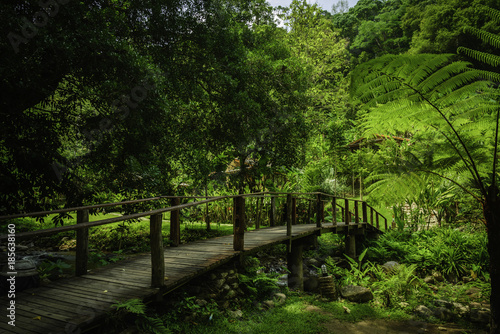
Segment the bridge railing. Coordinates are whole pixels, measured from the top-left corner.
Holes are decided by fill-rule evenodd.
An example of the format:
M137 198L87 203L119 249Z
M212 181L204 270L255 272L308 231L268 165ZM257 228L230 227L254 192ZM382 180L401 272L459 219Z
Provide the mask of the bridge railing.
M13 235L5 234L0 234L0 242L12 242L12 240L32 238L70 231L76 231L76 251L75 274L79 276L87 274L89 247L89 228L145 217L149 217L152 272L152 278L151 283L153 287L160 287L164 284L165 270L162 226L164 213L170 212L170 246L174 247L180 245L180 211L213 202L232 199L233 247L234 251L244 251L244 236L247 225L245 216L246 206L246 200L250 198L269 198L270 203L269 218L269 226L287 224L286 235L292 237L292 226L301 223L310 223L314 218L317 228L321 228L325 222L325 204L331 203L332 209L332 224L337 225L337 210L340 209L342 219L346 225L367 223L380 230L380 216L385 220L385 226L387 230L387 219L366 203L362 201L337 197L322 193L279 193L263 192L259 193L212 197L194 196L164 196L138 200L102 204L6 216L0 216L0 221L11 220L16 218L45 216L50 214L76 212L76 224L19 233ZM148 202L164 201L170 200L170 206L157 209L89 222L89 216L90 210L130 205ZM305 216L299 221L297 211L297 201L307 201L309 205ZM196 201L181 204L181 200L194 200ZM281 208L283 219L279 219L278 212ZM277 205L277 200L285 200L281 205ZM256 223L255 229L261 228L260 223ZM338 203L343 201L343 206Z

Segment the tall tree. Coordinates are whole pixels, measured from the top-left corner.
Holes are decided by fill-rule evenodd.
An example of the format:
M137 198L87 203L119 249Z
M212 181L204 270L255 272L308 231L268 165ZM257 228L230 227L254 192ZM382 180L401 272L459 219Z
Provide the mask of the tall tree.
M404 174L407 180L413 175L424 173L438 175L455 184L477 200L483 207L484 217L488 232L488 249L490 257L491 293L491 333L499 333L499 328L500 248L497 241L500 236L500 205L499 187L497 177L498 117L500 113L498 92L490 87L489 82L481 80L484 76L484 72L471 69L468 62L452 61L452 55L420 55L418 56L386 56L359 67L355 74L358 79L354 86L355 96L367 104L367 111L364 125L368 134L383 132L389 134L406 133L412 137L412 149L400 158L396 169L389 169L386 165L375 188L392 185L392 191L398 191L396 184L401 185L394 176Z

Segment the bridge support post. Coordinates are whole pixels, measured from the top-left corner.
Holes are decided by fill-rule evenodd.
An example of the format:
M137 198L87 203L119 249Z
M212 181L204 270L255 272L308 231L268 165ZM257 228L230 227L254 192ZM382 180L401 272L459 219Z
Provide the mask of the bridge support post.
M176 247L180 245L180 210L175 210L170 212L170 236L171 246ZM172 198L171 203L172 206L176 206L180 205L180 200L177 196L176 198Z
M85 228L77 230L76 243L75 276L79 276L87 274L88 256L88 239L89 235L88 228ZM78 210L77 213L77 224L85 223L89 221L89 210Z
M291 242L291 249L287 256L287 266L289 271L288 278L288 288L293 289L303 290L304 286L303 273L303 252L304 244L303 240L298 239Z
M238 196L233 198L233 249L236 251L244 251L244 242L245 220L245 198L242 196Z
M368 224L369 222L367 214L367 203L363 201L362 204L362 215L363 219L362 221Z
M271 197L270 217L270 225L271 227L275 226L276 212L276 197L272 196Z
M322 226L322 222L324 218L323 216L324 210L321 194L318 194L316 200L316 226L319 228L323 227Z
M346 234L345 241L345 254L351 258L356 259L357 254L356 253L356 236L353 234Z
M162 214L156 214L150 216L150 234L151 256L152 277L151 282L151 287L162 287L164 284L165 271L164 254L163 244L162 227Z

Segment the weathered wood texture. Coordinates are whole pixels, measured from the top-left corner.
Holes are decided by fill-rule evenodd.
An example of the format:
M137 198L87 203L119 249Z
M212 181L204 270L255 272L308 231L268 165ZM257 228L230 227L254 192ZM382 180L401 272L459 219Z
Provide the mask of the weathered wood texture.
M233 250L233 235L179 245L179 247L166 247L161 255L142 254L133 256L128 259L90 271L83 275L53 282L45 286L16 293L16 327L9 326L6 319L0 321L0 333L20 333L24 334L67 333L85 332L94 327L110 312L112 303L137 298L147 301L154 300L180 286L192 279L242 254L255 252L280 243L289 243L296 240L300 244L300 239L324 232L345 233L352 229L366 228L373 229L370 225L352 223L348 225L339 222L335 225L324 225L321 229L314 224L295 224L287 237L288 226L271 227L245 233L244 251ZM157 251L160 247L161 225L161 213L151 219L152 236ZM6 310L10 300L4 295L0 300L0 309ZM159 278L163 277L162 287L151 287L152 271L155 278L153 285L160 286ZM163 255L163 266L156 261ZM164 266L164 273L160 272Z

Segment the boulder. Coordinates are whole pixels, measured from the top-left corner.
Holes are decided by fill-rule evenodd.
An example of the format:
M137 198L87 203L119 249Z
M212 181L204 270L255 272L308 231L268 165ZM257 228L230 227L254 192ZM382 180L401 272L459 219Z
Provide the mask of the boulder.
M287 298L285 294L281 293L275 293L274 296L274 300L279 304L285 303L286 299Z
M270 300L267 300L263 302L262 305L265 309L270 309L275 307L275 305L274 301Z
M374 298L373 294L368 288L364 287L351 285L348 285L341 288L341 294L344 298L349 300L349 301L362 303L367 302L373 299Z
M433 313L430 309L423 305L420 305L415 308L415 314L420 317L425 318L427 318L433 315Z
M454 316L453 312L449 309L445 307L438 307L434 310L433 314L435 317L441 320L446 321L450 321Z
M470 315L470 322L481 323L485 324L489 323L491 314L490 310L489 310L485 308L471 308L469 315Z
M388 273L393 272L400 264L398 262L394 261L388 261L382 265L383 270Z

